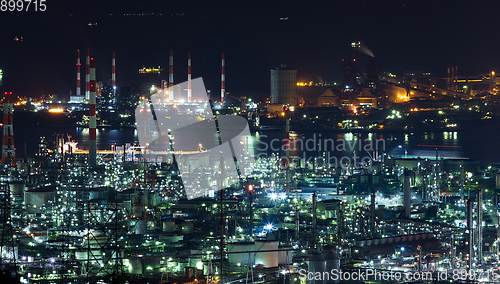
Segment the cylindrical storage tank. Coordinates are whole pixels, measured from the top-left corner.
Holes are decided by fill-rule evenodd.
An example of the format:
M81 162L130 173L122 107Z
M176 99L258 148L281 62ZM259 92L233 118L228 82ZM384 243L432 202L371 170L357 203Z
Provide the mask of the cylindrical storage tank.
M134 274L143 274L145 269L144 270L143 263L143 258L132 258L130 259L129 260L129 273Z
M24 200L26 208L28 213L42 213L41 207L48 206L49 201L55 201L55 187L42 187L28 190L24 192Z
M183 222L182 227L182 233L185 234L192 234L194 229L194 223L191 221L185 221L187 222Z
M497 172L496 177L496 189L500 189L500 172Z
M292 254L293 252L290 247L279 247L278 256L278 263L280 266L283 265L288 265L292 264Z
M336 252L330 252L325 255L326 266L326 270L327 272L331 272L332 270L336 271L340 271L340 260ZM339 280L327 279L326 283L339 283Z
M147 226L147 224L146 220L137 220L135 225L136 233L137 234L145 234Z
M89 198L90 200L95 199L103 199L105 195L103 189L95 188L93 188L88 191L89 193Z
M363 184L369 183L369 178L370 180L371 175L361 175L360 178L360 183Z
M229 253L228 256L229 262L232 264L240 264L243 266L245 266L249 264L252 265L254 264L254 253ZM236 243L229 243L228 246L228 252L249 252L254 250L255 244L252 242L240 242Z
M163 221L163 231L166 232L174 232L175 226L175 221L173 220L167 220Z
M134 203L133 205L132 203L132 212L133 218L143 218L145 209L143 204Z
M373 184L377 184L381 183L382 179L383 176L380 174L375 174L377 175L373 175L372 178L372 182Z
M326 261L325 261L323 256L318 254L314 254L309 258L308 265L308 273L311 275L315 275L316 272L321 273L322 276L324 272L327 272L326 267ZM308 283L321 284L325 284L326 282L323 276L322 278L321 276L321 280L309 280L308 278Z
M132 212L132 204L131 200L123 200L123 210L125 210L125 212Z
M265 241L259 240L255 242L255 251L260 251L255 254L255 264L261 264L268 268L277 267L278 265L278 241Z
M15 181L17 182L13 182L9 183L11 194L16 195L24 195L25 188L25 184L21 182Z
M101 233L97 233L96 235L92 234L88 234L84 239L84 246L87 247L90 243L90 247L93 248L100 248L106 244L108 240L107 236Z

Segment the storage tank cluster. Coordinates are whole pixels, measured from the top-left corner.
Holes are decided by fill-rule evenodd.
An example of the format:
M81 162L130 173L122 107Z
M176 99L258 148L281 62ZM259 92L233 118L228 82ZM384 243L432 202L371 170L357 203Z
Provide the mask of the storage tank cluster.
M37 213L42 213L42 208L45 206L49 206L49 202L51 203L55 201L56 194L56 190L55 186L44 186L46 187L33 188L27 189L24 193L24 200L27 212L32 214Z
M254 242L241 242L228 244L228 258L230 263L238 265L239 264L245 266L248 264L253 265L262 265L269 268L277 267L281 265L291 264L292 260L292 251L287 247L279 247L277 241L258 240Z
M322 253L315 252L310 255L308 262L308 273L312 273L311 275L315 274L316 272L320 272L322 276L324 272L325 273L331 275L330 271L335 270L340 271L340 259L335 251L327 251ZM309 283L319 284L340 283L339 280L329 279L325 277L320 280L309 280Z

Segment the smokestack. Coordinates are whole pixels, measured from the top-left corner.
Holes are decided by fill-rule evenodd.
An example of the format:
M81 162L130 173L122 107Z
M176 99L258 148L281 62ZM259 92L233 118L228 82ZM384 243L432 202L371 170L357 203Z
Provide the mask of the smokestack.
M372 238L376 237L375 236L375 197L376 192L375 189L372 189L371 191L371 195L370 214L370 233Z
M313 233L312 246L310 247L315 248L316 248L317 229L317 194L318 193L314 192L312 197L313 201L312 207L313 219L312 217Z
M482 188L478 188L477 193L477 249L478 247L477 254L477 263L482 263L482 259L483 253L482 254L483 246L483 236L482 232L483 230L482 226L483 216L483 207L482 209L483 201L483 195Z
M466 227L468 232L467 241L467 249L468 247L467 253L468 259L467 263L468 265L468 269L466 270L470 271L471 268L472 270L472 266L474 255L474 248L473 227L472 221L473 213L473 205L472 200L469 196L466 207L467 208L466 212L467 222Z
M89 151L89 166L92 167L96 165L96 150L97 152L96 145L96 86L95 69L95 65L94 58L90 58L90 89L89 112L89 138L90 142Z
M116 94L116 78L115 61L115 53L113 50L112 67L112 82L113 92L115 96Z
M465 201L465 170L463 165L460 165L460 196L461 200Z
M404 173L403 190L403 200L404 200L403 204L405 211L405 216L406 218L410 218L411 214L411 200L410 181L410 172L406 169Z
M77 83L76 96L81 96L81 82L80 77L81 79L80 70L80 65L81 67L80 58L80 52L78 49L77 66Z
M424 174L423 177L423 181L422 198L423 201L427 201L428 199L428 178L427 174Z
M188 82L187 99L189 101L191 101L192 97L191 90L191 52L188 52Z
M90 98L90 52L89 48L87 48L86 65L86 78L85 95L85 99L87 102Z
M171 47L170 51L169 62L169 100L172 101L174 100L174 95L173 88L174 84L173 77L173 50Z
M451 90L451 75L450 66L448 66L448 72L446 78L446 88L449 90Z
M224 53L222 53L222 64L221 81L221 103L224 103L225 99L225 62Z
M4 92L3 109L3 137L2 154L1 165L7 165L10 167L16 167L16 161L14 141L13 120L13 114L14 110L12 98L12 92Z

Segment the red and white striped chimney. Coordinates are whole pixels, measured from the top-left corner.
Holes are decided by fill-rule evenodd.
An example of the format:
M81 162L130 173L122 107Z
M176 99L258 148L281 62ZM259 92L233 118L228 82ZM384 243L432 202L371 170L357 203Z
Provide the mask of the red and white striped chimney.
M172 101L174 100L174 95L173 88L174 84L173 77L173 50L171 47L170 51L169 62L169 100Z
M81 65L80 60L80 51L78 50L77 64L77 81L76 96L81 96L81 80L80 69Z
M187 99L189 101L191 101L192 97L191 88L191 52L188 52L188 82Z
M224 53L222 53L222 63L221 80L221 103L224 103L225 93L225 62Z
M116 78L115 61L115 53L113 50L112 67L112 82L113 92L115 96L116 94Z
M90 98L90 52L89 48L87 48L86 65L86 78L85 95L85 99L87 102Z
M90 58L90 89L89 112L89 139L90 143L89 150L89 166L94 167L96 164L96 154L97 150L96 143L96 86L95 69L95 65L94 58Z

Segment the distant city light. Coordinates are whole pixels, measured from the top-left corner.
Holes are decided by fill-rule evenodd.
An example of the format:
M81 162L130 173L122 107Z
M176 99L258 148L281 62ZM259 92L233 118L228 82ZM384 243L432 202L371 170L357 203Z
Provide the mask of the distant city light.
M64 109L60 108L53 108L49 109L49 112L52 113L63 113L64 111Z

